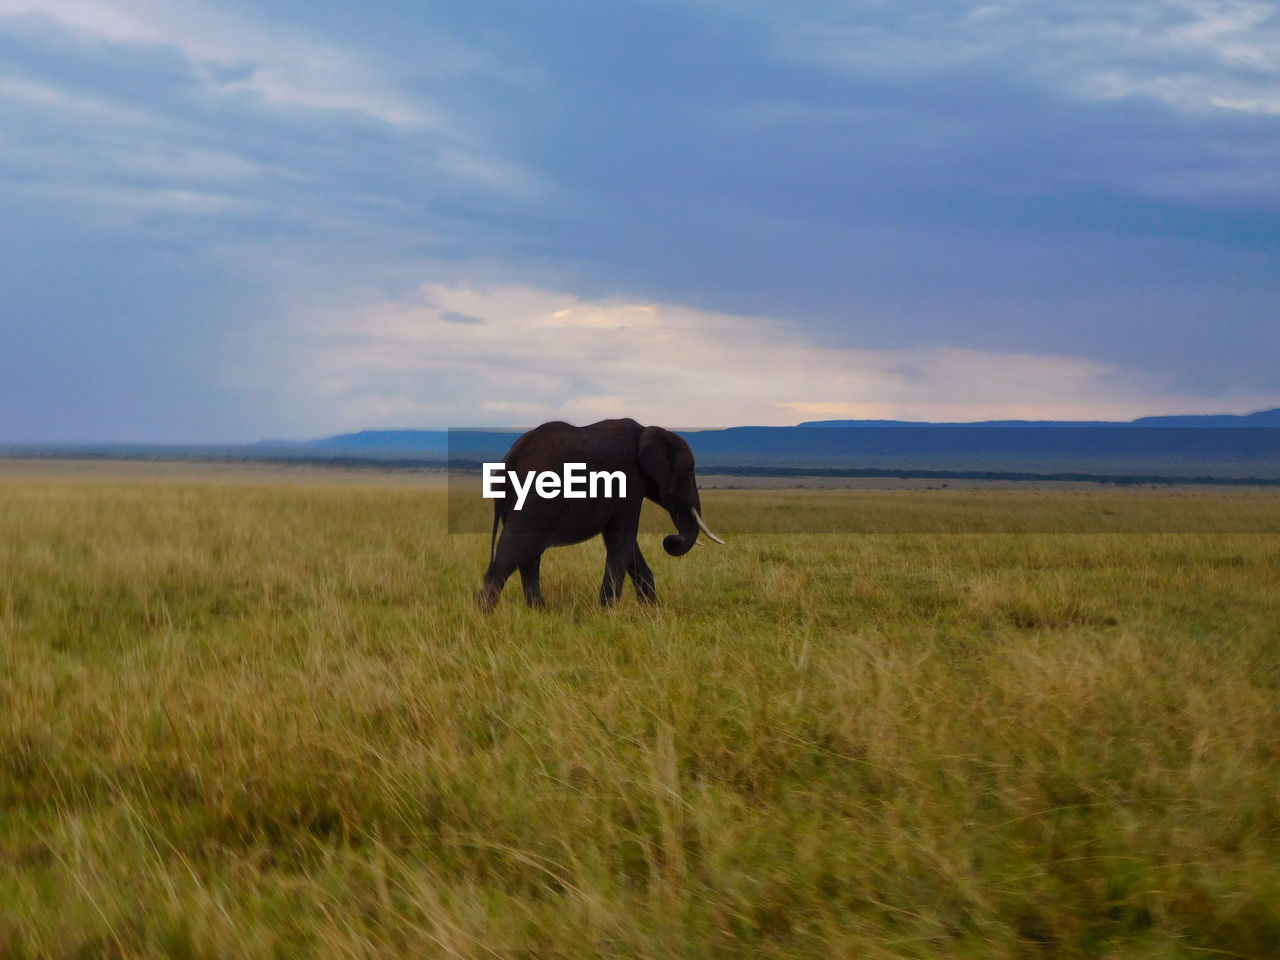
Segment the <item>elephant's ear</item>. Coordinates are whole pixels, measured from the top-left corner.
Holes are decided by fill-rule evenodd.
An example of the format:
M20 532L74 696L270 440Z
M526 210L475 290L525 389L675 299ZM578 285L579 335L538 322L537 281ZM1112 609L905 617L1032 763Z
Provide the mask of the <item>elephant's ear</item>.
M668 431L660 427L650 426L644 429L638 442L637 455L641 470L658 486L660 502L666 504L672 500L672 452Z

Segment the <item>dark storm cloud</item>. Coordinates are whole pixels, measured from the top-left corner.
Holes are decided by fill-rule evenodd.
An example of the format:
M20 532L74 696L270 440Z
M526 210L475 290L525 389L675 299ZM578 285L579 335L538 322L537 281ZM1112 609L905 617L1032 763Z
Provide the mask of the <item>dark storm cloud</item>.
M1280 64L1277 20L1266 5L1233 2L1031 5L750 3L413 5L34 3L0 0L0 201L6 337L28 352L0 392L0 438L148 436L166 439L226 438L317 429L271 389L270 357L288 351L296 313L377 299L415 303L422 283L507 284L790 320L818 347L892 351L927 343L982 351L1072 355L1161 378L1190 410L1280 392L1273 372L1280 360L1280 103L1273 94Z

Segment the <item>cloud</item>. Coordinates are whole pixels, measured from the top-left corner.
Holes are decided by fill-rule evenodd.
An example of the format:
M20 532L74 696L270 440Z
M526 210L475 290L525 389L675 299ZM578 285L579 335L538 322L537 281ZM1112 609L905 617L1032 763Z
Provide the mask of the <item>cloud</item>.
M838 349L815 344L802 328L776 319L728 315L671 304L584 299L560 292L526 287L469 288L431 284L409 302L375 303L300 323L287 340L296 345L281 364L296 373L286 381L289 393L308 397L320 430L374 427L525 425L558 417L581 423L616 415L686 427L787 423L820 418L886 418L951 420L1072 417L1089 418L1131 417L1178 407L1162 381L1151 373L1078 357L974 350L938 344L891 350ZM1233 397L1235 406L1246 409L1258 397ZM456 322L484 316L484 324Z
M837 2L829 0L579 4L557 18L526 2L317 4L296 0L0 0L0 202L9 214L0 225L1 332L31 373L21 390L0 376L0 407L26 436L132 435L253 437L396 423L450 425L469 415L514 422L625 410L671 422L783 422L815 416L1009 416L1032 402L1054 415L1226 409L1273 389L1279 354L1276 245L1280 190L1280 128L1275 125L1276 19L1264 4L1239 2ZM158 346L130 366L119 357L142 342ZM96 383L77 406L62 393Z
M30 81L19 77L0 77L0 98L20 101L32 104L47 105L59 103L62 99L61 92L47 85Z
M397 124L371 101L362 107L324 93L341 88L343 97L373 90L401 95L355 52L302 39L282 24L264 25L204 6L141 2L0 0L0 104L7 134L0 141L0 196L40 219L64 219L76 233L108 232L117 243L199 242L218 268L254 240L324 246L333 261L370 261L393 250L415 256L435 243L479 245L475 235L492 230L499 214L523 213L543 188L534 174L499 154L453 116L432 124ZM291 63L305 97L280 97L246 88L277 69L273 64ZM437 115L428 95L403 95L421 119Z
M1224 110L1269 114L1280 111L1277 79L1280 75L1280 20L1274 4L1244 0L1140 0L1122 4L1093 0L1056 4L1019 0L980 5L954 0L923 9L874 4L801 6L786 16L779 44L786 55L867 75L940 74L981 69L1017 72L1054 91L1088 100L1145 98L1188 112Z
M118 45L174 48L195 65L209 90L224 95L248 93L279 106L357 112L393 125L413 126L425 124L429 119L422 107L398 94L373 68L342 48L309 40L270 25L229 14L212 5L151 0L0 0L0 18L32 24L49 24L82 37Z
M165 189L191 189L189 181L214 176L256 178L284 200L307 190L310 209L319 209L314 193L327 192L326 203L376 195L382 183L400 204L416 196L419 205L451 194L525 201L545 188L530 170L497 152L480 130L451 100L467 83L484 83L504 70L440 30L420 39L417 52L434 66L418 71L418 84L408 82L405 62L368 56L347 39L315 39L320 32L300 22L243 15L209 3L149 0L0 0L0 101L21 110L0 152L31 148L39 159L21 158L23 180L49 180L68 166L68 174L126 176L132 183L161 180Z
M453 323L468 325L477 325L484 324L486 321L482 318L450 310L441 312L439 317L443 320Z

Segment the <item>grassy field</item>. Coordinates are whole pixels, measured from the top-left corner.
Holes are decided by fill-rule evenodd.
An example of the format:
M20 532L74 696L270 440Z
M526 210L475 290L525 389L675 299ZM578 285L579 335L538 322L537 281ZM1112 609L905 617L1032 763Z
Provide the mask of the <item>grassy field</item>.
M549 552L542 568L547 610L525 610L515 581L488 619L471 602L488 557L488 535L447 535L444 488L389 477L182 471L143 476L48 469L0 471L0 957L118 957L1275 957L1280 941L1280 536L1252 534L744 534L673 561L644 533L662 604L646 610L629 593L613 611L594 605L603 562L599 542ZM1280 494L1123 495L1169 519L1232 510L1275 530ZM722 490L704 496L706 519L726 534L759 509L758 492ZM1072 493L967 490L992 512L1033 499L1058 530ZM944 491L823 493L864 511L902 496L945 510Z

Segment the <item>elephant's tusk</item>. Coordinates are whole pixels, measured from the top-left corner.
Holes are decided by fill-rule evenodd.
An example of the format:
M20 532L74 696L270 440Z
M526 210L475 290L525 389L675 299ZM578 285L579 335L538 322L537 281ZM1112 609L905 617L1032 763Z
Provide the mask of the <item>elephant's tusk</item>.
M725 542L711 531L704 522L696 509L690 508L693 516L700 530L711 540L724 546Z

